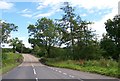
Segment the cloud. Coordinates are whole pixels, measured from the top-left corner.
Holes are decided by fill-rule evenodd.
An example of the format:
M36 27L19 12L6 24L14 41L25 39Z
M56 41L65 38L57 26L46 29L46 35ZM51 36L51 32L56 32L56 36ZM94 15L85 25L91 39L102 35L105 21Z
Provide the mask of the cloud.
M29 9L25 9L19 12L18 13L22 16L30 18L33 16L32 13L33 12Z
M22 13L30 13L32 11L28 9L25 9L20 12Z
M41 3L39 3L39 7L38 5L37 9L40 10L47 7L48 5Z
M96 30L96 34L97 32L101 38L102 34L106 32L104 22L105 24L106 20L110 18L111 20L118 12L118 4L119 0L93 0L95 1L87 0L40 0L39 7L38 5L37 9L41 9L41 10L48 7L48 6L52 8L55 8L53 9L49 12L47 13L38 14L34 17L40 17L44 16L47 17L52 15L55 14L57 9L61 9L59 8L62 7L63 2L70 2L70 3L73 7L82 8L87 10L87 13L82 14L80 15L82 16L86 16L86 14L89 16L90 16L88 13L93 14L98 13L98 15L102 15L101 18L100 17L98 21L94 21L94 24L90 26L94 29L92 30Z
M96 33L99 34L100 38L101 38L103 33L106 33L105 24L104 23L109 19L113 19L114 16L118 14L117 10L118 12L117 8L118 7L114 8L111 12L112 13L109 13L103 16L101 20L97 21L94 21L96 22L92 25L91 26L95 31L96 29Z
M85 14L80 14L80 16L84 17L88 15L84 13Z
M37 12L32 15L36 18L45 17L49 17L53 15L57 12L59 12L59 8L53 7L51 8L49 8L51 9L47 11L49 12L43 13L37 13Z
M12 3L8 2L0 1L0 9L10 9L15 5Z
M50 12L46 13L44 13L36 15L35 18L44 17L48 17L52 15L54 13L52 12L48 13Z
M45 6L49 6L47 5L55 7L53 6L58 5L59 5L64 2L70 2L73 6L82 7L86 9L90 9L94 8L99 9L112 8L117 5L119 0L99 0L101 1L97 0L92 1L90 0L38 0L40 1L39 5L40 3L39 7ZM115 4L113 6L113 3L117 3ZM99 3L99 4L98 5L98 3Z
M76 6L77 4L78 7L82 7L86 9L93 9L91 8L100 9L111 8L115 7L118 3L119 0L93 0L95 1L87 0L78 0L74 1L76 0L72 1L74 0L69 0L69 2L72 2L70 3L74 5L72 6ZM114 4L115 3L117 4Z
M30 18L32 17L32 14L22 14L22 16Z

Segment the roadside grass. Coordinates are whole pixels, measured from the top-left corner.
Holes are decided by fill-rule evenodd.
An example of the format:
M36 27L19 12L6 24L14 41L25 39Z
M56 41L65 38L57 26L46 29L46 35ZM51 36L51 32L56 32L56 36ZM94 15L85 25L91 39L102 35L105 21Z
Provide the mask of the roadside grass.
M22 63L23 58L21 54L17 54L10 52L8 53L3 53L2 56L2 66L0 70L1 73L0 74L3 74L9 71L15 67Z
M99 59L101 60L87 60L89 61L83 60L76 61L72 60L66 60L62 61L51 58L46 58L48 59L42 59L44 60L43 63L45 63L47 65L57 67L63 68L74 69L75 70L89 72L96 73L109 76L114 77L120 77L118 71L118 62L111 60Z

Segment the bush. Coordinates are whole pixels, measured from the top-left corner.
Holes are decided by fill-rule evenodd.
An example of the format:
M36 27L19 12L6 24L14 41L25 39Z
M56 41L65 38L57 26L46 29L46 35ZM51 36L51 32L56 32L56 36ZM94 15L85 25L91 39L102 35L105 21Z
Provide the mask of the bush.
M2 48L2 53L11 52L13 51L12 48Z
M3 53L2 56L2 63L4 68L7 64L8 65L16 63L21 63L23 59L22 55L20 54L15 54L11 52L7 53Z

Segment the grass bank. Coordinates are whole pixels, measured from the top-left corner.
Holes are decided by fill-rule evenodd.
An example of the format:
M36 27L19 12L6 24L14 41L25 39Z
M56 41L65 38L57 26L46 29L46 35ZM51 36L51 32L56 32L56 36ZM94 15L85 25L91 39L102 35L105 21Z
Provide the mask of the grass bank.
M0 74L3 74L9 71L15 67L22 63L23 58L21 54L17 54L10 52L8 53L3 53L2 56L2 66L1 67L2 69L0 69L1 70L2 70L1 73Z
M66 60L62 61L55 59L51 58L53 59L49 58L45 59L46 58L42 58L41 61L47 65L56 67L65 68L74 69L75 70L89 72L96 73L109 76L116 77L120 77L118 71L118 62L111 60L99 59L101 60L86 60L88 61L84 60L80 60L78 61L72 60Z

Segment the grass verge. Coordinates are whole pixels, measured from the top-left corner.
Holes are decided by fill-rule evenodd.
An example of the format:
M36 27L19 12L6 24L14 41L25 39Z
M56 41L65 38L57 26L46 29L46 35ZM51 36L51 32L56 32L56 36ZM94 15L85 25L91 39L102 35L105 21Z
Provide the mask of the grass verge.
M72 69L80 71L89 72L96 73L109 76L116 77L120 77L118 71L118 62L111 60L107 60L103 59L99 60L87 60L89 61L82 60L76 61L72 60L68 60L62 61L58 60L51 58L53 59L49 58L45 59L46 58L42 58L41 61L45 64L51 66L57 67L64 68Z
M22 63L23 58L21 54L17 54L9 52L10 53L3 53L2 56L2 66L0 70L0 74L3 74L9 71L17 66Z

